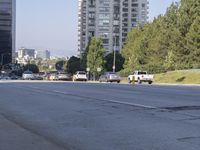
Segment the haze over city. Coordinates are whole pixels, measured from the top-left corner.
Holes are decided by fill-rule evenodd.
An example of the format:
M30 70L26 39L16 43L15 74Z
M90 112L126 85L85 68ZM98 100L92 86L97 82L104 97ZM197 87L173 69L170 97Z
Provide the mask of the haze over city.
M38 49L47 49L51 51L53 55L63 56L64 55L66 56L77 55L78 43L77 44L78 39L77 35L78 35L77 29L78 23L78 1L73 0L73 1L60 0L58 4L53 0L43 1L39 0L29 1L25 0L21 0L17 2L17 35L16 48L18 49L21 47L33 48ZM154 17L158 16L159 14L163 14L166 12L166 8L170 6L169 5L176 0L149 0L149 21L152 21Z

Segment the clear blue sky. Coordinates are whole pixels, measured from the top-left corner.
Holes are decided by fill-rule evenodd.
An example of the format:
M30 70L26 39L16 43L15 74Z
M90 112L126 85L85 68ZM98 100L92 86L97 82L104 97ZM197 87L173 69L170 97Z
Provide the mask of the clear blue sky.
M17 0L17 40L16 44L17 48L23 47L39 49L47 49L51 51L53 55L66 56L77 55L77 26L78 0L56 0L58 1L52 0ZM149 14L150 20L159 15L164 13L169 5L176 0L149 0L150 4Z

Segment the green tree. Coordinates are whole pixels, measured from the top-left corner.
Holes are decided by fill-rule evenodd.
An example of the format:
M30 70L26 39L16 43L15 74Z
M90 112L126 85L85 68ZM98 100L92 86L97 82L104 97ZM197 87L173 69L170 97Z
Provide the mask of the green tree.
M189 31L187 35L186 34L187 48L190 52L189 55L189 59L190 59L192 63L194 68L200 68L200 16L196 17L196 18L191 26Z
M81 70L80 65L80 58L73 56L71 57L70 58L67 63L66 68L66 70L68 73L75 74L75 72Z
M105 50L103 47L102 43L102 39L101 38L97 38L93 37L91 40L91 43L90 43L88 52L87 57L87 67L90 68L90 71L93 75L94 78L96 76L98 72L97 73L97 68L99 68L103 69L104 64L104 60Z
M181 69L188 69L193 68L194 64L193 66L194 61L191 58L191 49L187 46L188 42L187 35L189 31L190 33L190 29L192 25L198 16L200 16L200 1L198 0L181 0L180 4L180 8L179 8L177 20L178 20L178 28L181 34L182 39L181 39L179 43L181 43L180 47L178 51L178 59L176 60L180 60L177 64L178 68Z
M82 70L86 71L87 65L87 57L89 49L90 43L91 43L91 39L90 38L87 46L85 50L81 55L81 62L80 67Z
M113 67L112 69L113 65L114 55L115 54L112 53L108 54L105 58L105 67L106 71L113 71ZM116 52L116 67L115 65L116 69L115 68L116 72L121 71L123 69L123 65L125 60L119 52Z
M39 73L39 69L37 65L33 64L28 64L24 66L24 70L26 71L27 70L32 71L34 73Z
M175 69L175 61L173 51L169 51L167 56L166 57L164 66L166 70L171 70L171 71Z
M165 15L161 16L161 15L154 19L152 23L149 23L143 26L139 26L130 31L127 38L124 46L122 50L122 54L125 59L124 68L125 68L124 72L127 73L137 69L141 70L145 70L149 71L153 73L163 72L168 70L181 69L200 68L200 52L199 48L200 24L199 20L200 12L200 0L181 0L180 3L172 3L170 7L167 10Z
M55 66L56 70L65 70L65 64L68 62L64 60L59 60L61 61L56 62Z
M179 24L178 23L181 32L184 37L189 31L190 27L193 23L196 18L196 17L200 16L200 1L198 0L181 0L180 5L178 20Z
M134 28L132 31L131 30L128 34L126 42L122 51L122 55L125 59L124 68L125 68L125 72L132 72L136 67L138 63L137 62L137 52L136 52L138 48L138 43L141 37L142 33L142 31L140 27L138 27Z

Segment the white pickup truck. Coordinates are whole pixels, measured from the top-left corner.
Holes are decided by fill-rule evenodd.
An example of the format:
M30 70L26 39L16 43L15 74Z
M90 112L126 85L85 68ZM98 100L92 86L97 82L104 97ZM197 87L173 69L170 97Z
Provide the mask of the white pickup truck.
M144 71L135 71L133 74L128 76L128 79L129 83L138 82L140 84L143 82L149 82L147 83L151 84L153 83L153 79L154 75L150 75L146 73L148 72Z

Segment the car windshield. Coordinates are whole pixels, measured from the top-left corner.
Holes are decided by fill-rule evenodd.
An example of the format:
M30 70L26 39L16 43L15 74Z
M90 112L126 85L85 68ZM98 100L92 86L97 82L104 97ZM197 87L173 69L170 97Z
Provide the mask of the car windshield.
M39 72L39 75L45 75L45 72Z
M117 75L117 74L113 72L110 72L106 74L110 75Z
M62 72L58 73L61 75L66 75L68 73Z
M51 71L48 73L53 74L57 74L59 72L55 71Z
M84 72L78 72L78 74L83 75L87 74Z
M148 73L146 72L138 72L138 75L146 75Z
M25 71L24 74L34 74L30 71Z

